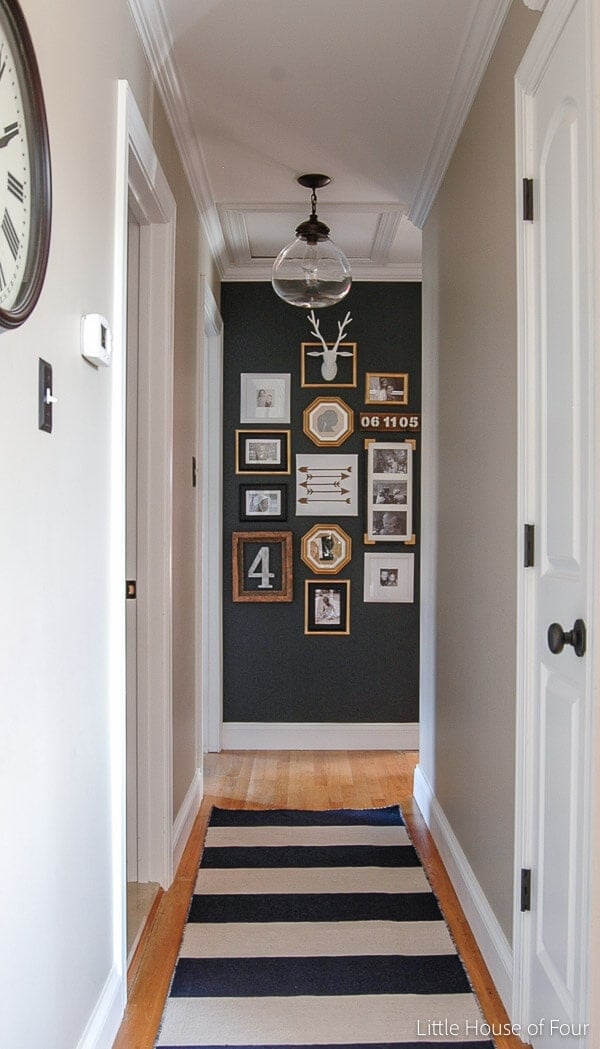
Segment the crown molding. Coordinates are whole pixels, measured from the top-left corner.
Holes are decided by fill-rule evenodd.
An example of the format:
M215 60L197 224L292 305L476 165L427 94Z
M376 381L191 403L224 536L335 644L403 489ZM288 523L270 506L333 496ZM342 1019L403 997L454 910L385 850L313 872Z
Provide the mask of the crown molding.
M350 259L353 282L422 282L422 268L421 263L412 263L377 265L366 259L356 260ZM252 261L243 265L231 264L222 275L222 280L230 282L270 282L272 274L272 261L262 259Z
M227 249L211 188L204 156L195 135L187 101L173 56L173 43L168 28L161 0L128 0L129 9L169 122L195 202L201 218L211 254L221 276L229 264Z
M479 0L466 39L448 98L441 117L434 142L424 169L424 174L408 217L417 227L422 228L436 197L462 130L513 0Z

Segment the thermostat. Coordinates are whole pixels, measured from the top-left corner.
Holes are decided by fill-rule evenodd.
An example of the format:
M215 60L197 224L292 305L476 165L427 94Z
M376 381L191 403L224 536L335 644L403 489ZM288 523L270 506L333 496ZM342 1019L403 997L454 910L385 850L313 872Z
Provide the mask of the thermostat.
M110 366L112 353L112 335L108 321L102 316L98 314L87 314L82 317L81 326L81 354L94 365Z

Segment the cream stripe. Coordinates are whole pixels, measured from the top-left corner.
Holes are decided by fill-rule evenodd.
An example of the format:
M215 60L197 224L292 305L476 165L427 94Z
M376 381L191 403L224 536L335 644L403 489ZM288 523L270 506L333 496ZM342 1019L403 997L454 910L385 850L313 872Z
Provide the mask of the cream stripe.
M385 827L353 826L258 826L254 827L212 827L207 830L206 843L207 847L237 847L294 846L377 845L401 846L410 844L406 828L401 826Z
M345 868L261 868L257 869L237 868L199 869L194 892L208 894L327 893L376 893L432 892L421 867L394 868L350 867Z
M284 923L191 923L186 926L181 951L181 957L213 958L346 956L377 955L455 955L456 951L444 921L405 922L383 921Z
M375 1043L382 1042L478 1040L482 1018L473 994L458 995L403 995L313 996L250 998L170 998L167 1003L164 1019L157 1046L236 1045L285 1045L318 1043ZM448 1025L457 1024L456 1031L449 1037L446 1032L436 1037L436 1028L430 1029L433 1021Z

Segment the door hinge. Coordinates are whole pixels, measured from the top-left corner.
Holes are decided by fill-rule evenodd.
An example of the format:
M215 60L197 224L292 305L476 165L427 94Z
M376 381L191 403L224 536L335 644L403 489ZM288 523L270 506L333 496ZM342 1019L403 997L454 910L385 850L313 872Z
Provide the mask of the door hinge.
M521 869L521 902L520 906L521 912L531 911L531 869Z
M534 221L534 211L533 192L534 186L533 179L529 178L523 178L523 221Z
M126 599L135 599L137 596L137 584L135 580L126 580Z
M526 568L534 566L535 547L535 526L532 524L524 524L524 567Z
M197 487L197 463L196 456L192 456L192 487L195 488Z

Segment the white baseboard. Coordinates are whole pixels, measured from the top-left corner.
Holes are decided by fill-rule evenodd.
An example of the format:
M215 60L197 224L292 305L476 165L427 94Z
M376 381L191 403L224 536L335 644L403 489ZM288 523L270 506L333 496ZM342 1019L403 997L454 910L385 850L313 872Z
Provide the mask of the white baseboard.
M222 727L221 741L223 750L417 750L419 745L419 727L418 723L269 723L245 723L225 722Z
M513 996L512 991L512 971L513 967L512 950L466 857L420 765L415 769L413 789L414 798L427 824L471 929L500 996L510 1017Z
M203 797L203 775L201 769L197 769L194 777L175 819L173 827L173 871L176 872L180 862Z
M114 965L108 976L104 986L78 1043L76 1049L110 1049L113 1045L123 1017L126 1001L126 981Z

